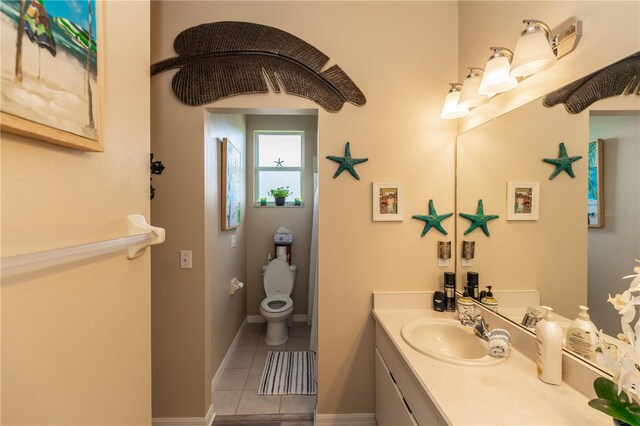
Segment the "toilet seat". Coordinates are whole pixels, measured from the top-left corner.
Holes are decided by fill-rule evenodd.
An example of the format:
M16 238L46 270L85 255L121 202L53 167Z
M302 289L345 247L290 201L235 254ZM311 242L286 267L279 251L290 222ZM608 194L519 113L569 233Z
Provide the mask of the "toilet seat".
M293 304L292 300L289 296L281 294L274 294L266 297L261 303L261 309L269 313L280 313L292 308ZM277 303L271 303L275 301Z

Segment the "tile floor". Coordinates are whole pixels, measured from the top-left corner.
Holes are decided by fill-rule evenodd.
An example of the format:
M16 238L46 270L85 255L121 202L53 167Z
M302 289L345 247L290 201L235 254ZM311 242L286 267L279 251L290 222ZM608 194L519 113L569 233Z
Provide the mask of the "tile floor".
M259 386L268 351L294 351L309 350L310 334L310 327L303 323L294 323L289 328L289 339L285 344L278 346L267 346L264 339L266 324L247 324L239 340L235 353L224 372L213 394L213 402L217 415L237 415L291 413L313 413L317 396L297 395L267 396L259 396L257 390Z

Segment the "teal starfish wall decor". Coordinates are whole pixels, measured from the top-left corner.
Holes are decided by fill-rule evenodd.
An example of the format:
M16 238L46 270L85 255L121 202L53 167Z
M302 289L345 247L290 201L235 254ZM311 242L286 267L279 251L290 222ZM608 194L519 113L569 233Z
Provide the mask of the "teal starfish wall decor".
M347 142L345 148L345 153L344 157L332 156L327 156L326 158L340 164L336 172L333 177L334 179L338 177L342 172L342 171L347 170L352 176L358 180L360 179L354 168L355 165L368 161L368 158L352 158L350 151L350 142Z
M436 229L444 235L448 235L447 231L443 227L441 223L444 219L451 217L454 213L449 213L441 215L438 215L435 209L432 198L428 201L429 215L413 215L411 218L426 222L425 223L421 236L424 237L432 227Z
M481 228L486 236L490 236L487 224L490 220L494 220L500 217L497 215L484 215L483 204L482 198L478 200L477 211L475 215L463 213L458 214L462 217L471 221L471 225L464 233L466 236L477 228Z
M552 180L559 174L563 171L566 171L571 178L575 178L575 175L572 169L572 163L581 159L583 156L575 156L569 157L564 143L560 143L559 147L560 149L560 157L557 159L550 159L544 158L543 161L550 164L554 164L557 168L555 170L549 178L549 180Z

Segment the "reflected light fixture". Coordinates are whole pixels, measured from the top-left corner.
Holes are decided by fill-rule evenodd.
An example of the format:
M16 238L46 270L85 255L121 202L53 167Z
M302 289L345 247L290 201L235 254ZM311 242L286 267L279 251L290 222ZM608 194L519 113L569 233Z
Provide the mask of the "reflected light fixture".
M479 93L490 96L510 90L517 85L517 79L510 75L510 62L513 57L513 53L509 49L501 47L491 47L492 53L485 67L485 71L480 84Z
M551 31L547 25L542 21L531 19L526 19L522 21L527 25L517 42L510 73L514 77L526 77L556 64L557 58L552 48L552 42L550 39Z
M460 108L458 103L460 96L462 85L458 83L449 83L451 87L445 99L445 100L441 115L441 118L446 119L453 119L462 117L468 114L469 110L465 108Z
M489 98L487 94L480 94L478 90L482 79L482 75L484 71L482 68L470 67L468 70L468 74L463 84L458 106L464 109L473 108L488 102Z

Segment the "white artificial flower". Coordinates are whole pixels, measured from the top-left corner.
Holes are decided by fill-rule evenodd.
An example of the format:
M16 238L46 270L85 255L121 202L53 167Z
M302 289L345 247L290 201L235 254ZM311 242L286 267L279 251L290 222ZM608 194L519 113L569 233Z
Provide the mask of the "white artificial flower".
M608 301L620 313L622 330L626 339L630 343L620 348L606 342L602 337L602 329L598 335L598 341L596 345L596 361L602 366L612 371L614 380L618 385L618 393L625 391L631 399L631 392L635 389L636 394L640 399L640 340L636 338L640 335L640 321L636 321L635 330L630 326L636 315L636 306L640 306L640 295L635 296L631 293L640 293L640 265L633 268L634 274L624 277L624 279L633 278L630 284L629 290L625 290L622 294L617 294L613 297L609 296Z

